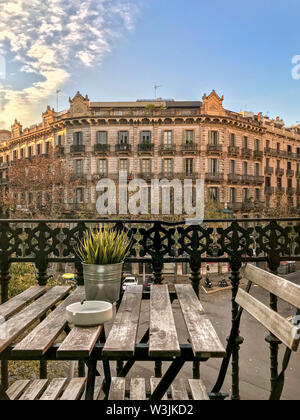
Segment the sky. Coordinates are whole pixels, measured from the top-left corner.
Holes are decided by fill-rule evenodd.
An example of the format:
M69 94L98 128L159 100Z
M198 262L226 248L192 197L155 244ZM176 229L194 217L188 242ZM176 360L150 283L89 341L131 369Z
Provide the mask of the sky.
M91 101L133 100L154 97L154 84L160 85L158 96L180 100L201 100L203 94L215 89L219 95L224 95L224 108L236 111L246 110L284 119L287 126L300 121L299 97L300 85L300 0L253 0L249 2L234 0L185 0L0 0L0 129L9 128L16 118L26 127L39 121L48 104L56 109L57 105L56 91L60 90L58 98L58 109L62 110L69 107L68 98L74 96L78 90L84 95L88 94Z

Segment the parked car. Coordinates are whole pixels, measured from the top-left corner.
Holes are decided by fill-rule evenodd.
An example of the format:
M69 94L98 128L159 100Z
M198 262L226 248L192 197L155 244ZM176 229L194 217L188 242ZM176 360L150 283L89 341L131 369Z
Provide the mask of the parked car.
M146 281L145 287L146 285L146 291L150 291L151 285L154 284L154 280L152 277L150 278Z
M138 281L135 276L127 276L127 278L126 276L122 285L123 290L125 291L127 286L132 285L138 285Z

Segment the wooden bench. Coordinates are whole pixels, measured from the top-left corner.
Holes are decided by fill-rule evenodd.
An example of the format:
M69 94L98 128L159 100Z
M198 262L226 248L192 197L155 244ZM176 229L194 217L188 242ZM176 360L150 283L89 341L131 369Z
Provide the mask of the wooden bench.
M273 391L270 399L280 399L284 383L284 373L288 366L289 359L292 352L297 352L300 338L300 324L298 327L297 322L291 323L277 312L258 300L249 294L252 284L259 286L267 291L271 294L297 308L297 315L299 315L300 303L300 286L294 284L289 281L271 273L261 269L251 264L247 264L244 273L244 277L250 282L246 291L240 288L235 300L237 304L251 315L282 343L286 345L287 349L283 364L283 369L281 373L278 377L276 387ZM299 322L299 319L294 320Z
M206 389L202 381L191 379L185 382L182 378L174 381L169 390L161 400L210 400ZM130 388L129 392L126 392L126 382L125 378L115 377L112 380L108 400L125 400L126 398L132 400L147 400L146 386L146 382L145 378L132 378L130 382ZM159 378L150 378L150 384L151 394L153 393L160 380Z
M39 400L43 401L52 400L76 400L85 399L86 378L75 378L68 380L65 378L57 378L50 380L46 379L28 380L19 380L13 383L6 392L6 399L11 400ZM96 380L94 396L94 400L98 400L102 391L103 380L101 378L97 378Z

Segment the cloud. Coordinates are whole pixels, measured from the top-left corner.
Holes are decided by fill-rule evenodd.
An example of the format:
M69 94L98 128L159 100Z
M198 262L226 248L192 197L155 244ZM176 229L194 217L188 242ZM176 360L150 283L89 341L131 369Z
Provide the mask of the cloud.
M41 111L41 105L70 79L75 69L81 66L89 68L100 65L105 55L112 50L116 38L126 31L132 31L138 9L137 0L0 0L0 51L9 53L20 67L19 78L26 73L36 75L36 80L28 87L18 90L12 84L8 85L5 79L0 80L0 127L9 127L14 118L18 117L25 125L34 122Z

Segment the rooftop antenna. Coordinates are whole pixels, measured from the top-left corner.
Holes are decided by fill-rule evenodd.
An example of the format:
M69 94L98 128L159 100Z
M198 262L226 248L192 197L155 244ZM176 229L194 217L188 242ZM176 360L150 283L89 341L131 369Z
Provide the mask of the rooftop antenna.
M161 87L163 86L159 85L154 85L154 97L156 100L157 96L157 90Z
M58 106L59 94L61 91L62 90L58 89L56 91L56 110L58 113Z

